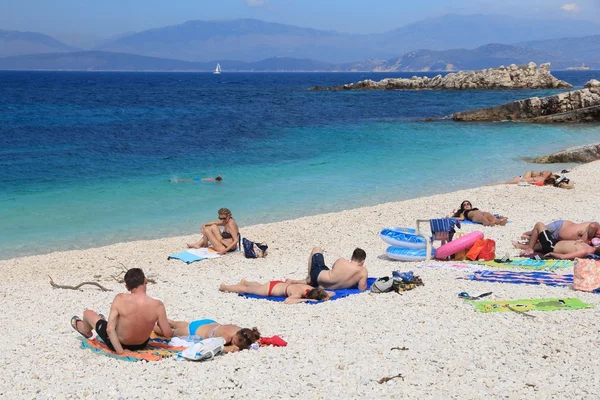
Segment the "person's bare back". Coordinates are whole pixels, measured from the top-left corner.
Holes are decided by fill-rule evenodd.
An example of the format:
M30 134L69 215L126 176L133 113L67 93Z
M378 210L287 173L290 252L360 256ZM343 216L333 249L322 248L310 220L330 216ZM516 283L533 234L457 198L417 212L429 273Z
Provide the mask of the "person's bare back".
M368 272L364 265L366 254L362 249L356 248L353 253L350 261L340 258L334 263L331 269L326 266L323 255L323 249L319 247L314 247L308 261L308 271L307 278L303 280L286 280L286 282L308 284L314 287L321 286L328 289L343 289L352 288L357 286L361 290L367 290L367 282Z
M118 339L121 344L130 345L138 344L144 342L150 335L156 323L160 323L160 317L166 314L163 303L159 300L151 298L144 293L140 294L120 294L115 297L111 306L108 324L110 328L111 322L114 314L116 319L116 331Z
M358 286L359 290L366 290L366 285L368 273L366 268L361 265L360 263L347 261L343 258L339 258L333 265L331 270L321 272L318 277L318 283L325 288L334 289L341 289L350 288Z
M588 241L596 235L597 229L597 223L587 222L577 223L570 221L566 220L558 232L558 236L559 240L579 240Z

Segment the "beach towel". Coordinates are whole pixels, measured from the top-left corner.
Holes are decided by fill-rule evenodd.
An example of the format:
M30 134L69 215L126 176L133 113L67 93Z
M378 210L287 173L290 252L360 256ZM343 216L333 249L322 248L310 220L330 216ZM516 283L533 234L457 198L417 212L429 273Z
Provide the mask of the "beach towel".
M366 292L355 288L351 289L338 289L340 290L324 289L335 293L335 295L330 298L330 301L340 299L352 295ZM263 299L278 302L285 302L286 297L265 296L261 296L253 294L238 293L239 296L252 299ZM370 290L371 286L377 278L368 278L367 283L367 291ZM324 301L309 301L308 304L322 303Z
M508 271L496 271L484 270L482 271L477 271L466 278L468 279L477 281L496 282L503 283L539 285L541 284L551 286L567 286L573 284L573 274L564 274L564 275L547 272L530 272Z
M466 301L474 306L476 311L483 312L504 312L509 311L526 312L535 310L540 311L571 310L590 308L594 308L594 306L583 302L576 298L543 298L539 299L502 300L482 301Z
M460 222L455 218L440 218L436 219L430 219L430 228L433 235L432 240L436 240L451 241L455 232L454 226L460 228L461 226Z
M125 361L135 362L144 360L147 361L156 361L171 357L177 356L178 352L185 350L185 347L175 347L167 345L169 340L157 338L151 338L146 349L135 351L130 351L126 350L123 354L118 354L110 349L100 340L96 338L92 339L88 339L81 337L81 349L89 349L95 353Z
M210 258L215 258L220 257L217 251L211 248L201 248L199 249L188 249L179 253L168 256L168 259L178 259L188 264L198 261Z
M574 263L570 260L561 260L545 259L539 260L528 258L519 257L506 262L486 261L470 261L470 263L491 267L508 268L517 268L547 271L553 271L559 269L573 267Z

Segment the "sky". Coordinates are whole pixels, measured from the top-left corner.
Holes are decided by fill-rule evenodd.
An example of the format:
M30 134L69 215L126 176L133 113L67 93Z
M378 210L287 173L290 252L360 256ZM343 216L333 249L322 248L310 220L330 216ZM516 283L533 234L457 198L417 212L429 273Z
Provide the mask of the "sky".
M53 33L75 33L106 38L120 34L178 24L191 20L214 20L252 18L304 27L350 33L376 33L388 31L419 20L451 13L458 14L484 14L508 15L517 17L547 19L600 20L600 0L396 0L163 0L1 0L0 5L0 29Z

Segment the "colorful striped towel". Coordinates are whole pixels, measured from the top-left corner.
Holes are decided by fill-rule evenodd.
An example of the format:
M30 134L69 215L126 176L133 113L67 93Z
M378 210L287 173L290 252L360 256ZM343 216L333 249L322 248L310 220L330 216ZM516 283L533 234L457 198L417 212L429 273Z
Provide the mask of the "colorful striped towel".
M437 219L430 219L430 228L433 235L432 240L451 240L455 232L454 228L455 226L459 228L461 227L460 222L455 218L439 218Z
M482 271L477 271L466 278L468 279L477 281L496 282L503 283L539 285L541 284L551 286L567 286L573 284L573 274L564 274L564 275L547 272L530 272L508 271L496 271L484 270Z
M96 338L92 339L88 339L81 337L81 348L90 350L98 354L118 359L124 361L136 362L144 360L147 361L156 361L171 357L176 357L179 352L185 350L185 347L175 347L167 345L169 340L157 338L151 338L146 349L135 351L130 351L126 350L123 354L118 354L110 349L101 341Z
M335 300L346 297L352 295L366 292L355 288L351 289L341 289L337 290L327 289L325 290L334 292L336 294L329 300ZM251 294L239 293L238 295L246 298L255 299L263 299L277 302L281 302L285 301L286 297L262 296ZM370 290L371 285L374 283L377 278L367 278L367 289L366 291ZM306 303L311 304L321 303L324 301L319 301L315 302L311 301Z
M543 311L566 310L570 310L590 308L594 308L594 305L585 303L576 298L542 298L540 299L502 300L482 301L467 301L474 306L477 311L484 312L502 312L509 311L526 312L534 310Z
M574 263L572 260L559 260L545 259L539 260L528 258L515 258L510 261L501 263L494 261L467 261L474 264L483 265L490 267L509 268L517 268L538 270L553 271L559 269L573 267Z

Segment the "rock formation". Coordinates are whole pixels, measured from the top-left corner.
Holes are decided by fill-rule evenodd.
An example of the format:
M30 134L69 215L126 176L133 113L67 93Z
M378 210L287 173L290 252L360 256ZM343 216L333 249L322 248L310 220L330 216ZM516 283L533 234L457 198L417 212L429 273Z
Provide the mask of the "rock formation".
M538 163L572 163L570 162L585 163L600 160L600 144L580 146L567 149L559 152L544 156L539 157L534 159L533 162Z
M450 73L445 76L438 75L432 78L425 77L399 78L387 78L377 82L370 80L330 87L313 87L312 90L422 90L426 89L435 90L499 89L537 89L560 88L572 88L570 84L554 77L550 72L550 63L542 64L537 68L536 64L532 62L525 66L517 66L513 64L508 67L493 68L476 71Z
M457 121L504 121L508 120L530 122L587 122L600 121L600 82L594 80L587 82L584 89L567 92L543 98L534 97L488 108L466 111L454 114L450 117Z

